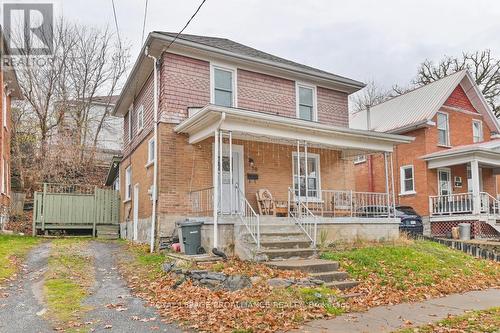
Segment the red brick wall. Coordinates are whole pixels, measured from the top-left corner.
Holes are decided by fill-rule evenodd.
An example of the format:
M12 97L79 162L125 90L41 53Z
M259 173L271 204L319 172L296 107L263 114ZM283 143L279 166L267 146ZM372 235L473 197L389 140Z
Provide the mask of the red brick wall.
M471 103L461 85L458 85L444 104L444 105L454 107L473 112L477 112Z

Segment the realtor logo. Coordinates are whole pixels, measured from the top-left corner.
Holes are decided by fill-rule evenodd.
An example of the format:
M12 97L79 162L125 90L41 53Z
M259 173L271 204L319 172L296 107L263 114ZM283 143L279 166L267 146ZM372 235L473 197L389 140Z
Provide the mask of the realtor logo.
M52 3L8 3L4 2L2 6L3 12L3 21L5 38L12 55L53 55L54 43L54 18L53 14L54 8Z

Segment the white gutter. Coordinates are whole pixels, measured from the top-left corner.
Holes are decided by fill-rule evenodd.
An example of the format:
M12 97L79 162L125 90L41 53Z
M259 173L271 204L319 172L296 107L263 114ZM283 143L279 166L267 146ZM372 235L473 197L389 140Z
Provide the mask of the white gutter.
M149 48L150 47L146 46L145 51L146 56L153 60L154 64L154 82L153 86L154 112L154 152L153 177L152 204L151 228L150 251L153 254L155 247L156 229L157 207L157 185L158 181L157 177L158 171L158 162L159 158L158 153L158 87L157 58L149 54Z
M222 151L222 137L220 137L220 128L226 117L226 113L223 112L214 132L214 154L213 177L213 186L214 190L213 197L213 218L214 228L213 241L214 243L213 248L217 248L218 244L218 214L219 188L218 171L217 162L222 159L218 158L219 153L222 154L222 152L219 152L219 144Z

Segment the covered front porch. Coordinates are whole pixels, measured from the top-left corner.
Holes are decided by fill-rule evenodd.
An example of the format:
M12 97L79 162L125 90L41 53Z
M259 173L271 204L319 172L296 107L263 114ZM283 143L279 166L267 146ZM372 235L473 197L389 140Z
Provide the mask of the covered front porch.
M390 157L394 144L410 142L411 138L325 125L313 122L245 110L208 105L175 128L177 132L188 134L190 144L210 141L212 168L212 183L190 192L192 215L209 216L213 226L213 243L216 248L219 242L218 224L236 220L244 226L259 249L261 240L262 219L267 225L279 220L298 226L314 247L318 241L318 225L360 223L399 223L394 214L393 168ZM351 191L354 187L354 173L352 160L355 156L383 151L385 158L385 177L386 191L382 193L366 193Z
M500 140L458 147L427 155L422 158L427 162L430 174L435 173L436 181L434 188L435 194L429 196L429 211L431 226L435 233L441 231L445 226L449 228L455 222L473 222L477 224L475 236L484 237L498 236L500 229L498 222L500 218L500 205L496 183L496 177L500 172Z

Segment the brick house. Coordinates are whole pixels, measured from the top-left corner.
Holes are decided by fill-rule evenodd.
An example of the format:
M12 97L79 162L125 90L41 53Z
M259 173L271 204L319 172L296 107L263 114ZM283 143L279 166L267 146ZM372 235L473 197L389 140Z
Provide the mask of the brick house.
M362 153L380 152L389 156L395 144L412 141L409 137L348 128L348 95L362 88L363 83L283 59L226 39L182 34L172 45L175 33L153 32L148 37L114 109L114 114L124 117L124 148L119 170L122 200L122 236L152 244L151 225L159 237L173 234L176 221L195 216L204 218L202 241L205 248L216 247L238 251L238 235L244 234L260 248L260 236L269 228L295 229L305 235L308 246L315 243L318 230L323 226L338 230L331 233L331 237L343 238L367 237L390 238L398 235L398 224L394 218L345 219L357 213L346 202L362 202L361 194L354 193L354 176L351 169L351 158ZM264 216L259 210L256 193L259 189L268 189L286 217ZM364 195L365 202L376 199L390 206L390 192ZM155 81L157 88L157 104L155 104ZM157 186L155 201L155 181Z
M3 33L0 26L0 40L1 44L0 49L0 54L2 61L0 65L0 105L1 109L0 116L0 230L8 219L11 201L11 166L10 145L12 125L11 122L11 99L22 99L22 94L17 79L16 74L12 66L8 66L8 62L6 59L10 54L9 49L3 35Z
M430 231L433 235L442 236L449 234L452 228L462 222L471 222L474 235L486 237L496 235L500 228L496 223L500 217L496 176L500 170L500 127L498 122L469 72L464 70L370 108L368 116L365 111L353 114L350 124L352 128L367 128L368 117L370 129L381 132L408 135L416 138L411 144L398 145L393 154L395 170L395 187L398 192L396 201L398 205L411 206L430 223ZM380 179L384 175L382 157L376 154L360 158L355 162L356 176L356 191L376 191L384 187Z

